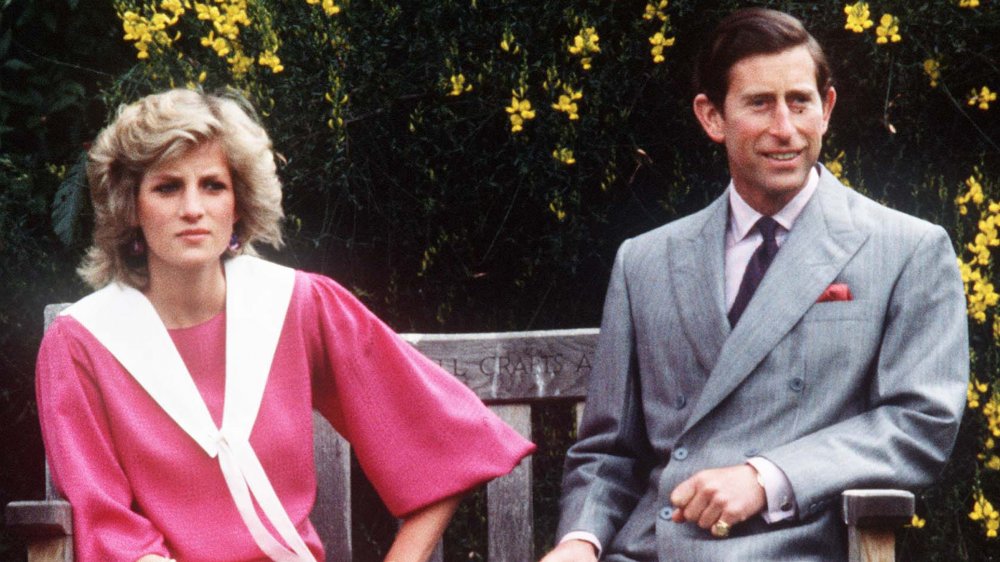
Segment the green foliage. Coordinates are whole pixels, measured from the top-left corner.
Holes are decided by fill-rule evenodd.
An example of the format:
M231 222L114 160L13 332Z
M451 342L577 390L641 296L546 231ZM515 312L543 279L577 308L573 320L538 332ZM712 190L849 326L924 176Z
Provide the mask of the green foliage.
M72 300L83 291L73 272L80 247L64 247L53 234L50 211L53 196L65 170L64 164L77 158L85 139L94 133L88 119L98 107L97 121L106 117L96 95L99 81L118 74L122 68L115 64L115 53L123 50L116 30L106 24L115 15L104 2L83 0L0 0L0 288L0 424L0 440L5 448L0 468L0 503L40 497L44 475L42 446L34 406L33 364L41 334L41 310L46 303ZM25 550L0 527L0 560L22 560Z
M0 375L4 381L0 389L0 440L4 445L4 460L0 465L0 503L37 496L42 487L43 470L39 431L33 400L33 359L41 333L41 312L44 305L59 298L53 296L73 285L72 267L66 267L68 257L52 236L48 219L51 194L58 180L49 168L36 166L18 155L0 154L0 273L3 290L0 296ZM0 528L0 559L17 560L24 550L9 552L11 545Z

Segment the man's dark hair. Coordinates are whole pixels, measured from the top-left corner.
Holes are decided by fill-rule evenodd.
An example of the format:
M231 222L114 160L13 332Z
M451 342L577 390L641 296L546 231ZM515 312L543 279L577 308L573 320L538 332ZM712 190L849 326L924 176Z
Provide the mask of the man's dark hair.
M695 94L704 93L719 111L723 111L728 87L730 70L738 62L748 57L765 54L776 54L798 46L806 46L816 66L816 80L818 90L823 97L832 85L832 76L829 64L821 46L797 18L782 12L761 8L748 8L735 11L720 22L702 48L696 61L693 84Z

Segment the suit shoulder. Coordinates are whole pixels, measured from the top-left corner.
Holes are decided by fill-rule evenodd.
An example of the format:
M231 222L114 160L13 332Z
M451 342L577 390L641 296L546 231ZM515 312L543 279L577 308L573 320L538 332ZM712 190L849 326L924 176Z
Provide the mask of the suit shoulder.
M921 239L933 232L947 236L942 227L926 220L886 206L863 195L850 188L845 188L847 201L854 224L858 229L876 236L880 235L904 238Z

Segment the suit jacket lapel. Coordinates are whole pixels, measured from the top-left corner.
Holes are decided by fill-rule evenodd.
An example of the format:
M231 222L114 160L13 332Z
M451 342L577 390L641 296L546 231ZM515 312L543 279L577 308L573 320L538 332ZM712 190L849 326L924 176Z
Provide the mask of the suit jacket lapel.
M796 222L737 325L725 341L706 385L685 428L690 428L708 413L737 387L775 347L803 316L866 240L868 236L853 227L847 203L847 190L827 170L822 169L818 189Z
M725 307L724 267L725 235L728 218L728 199L725 193L703 211L706 220L699 227L692 228L690 237L670 238L670 278L676 300L673 305L689 313L680 315L682 324L699 362L706 373L712 371L730 331Z

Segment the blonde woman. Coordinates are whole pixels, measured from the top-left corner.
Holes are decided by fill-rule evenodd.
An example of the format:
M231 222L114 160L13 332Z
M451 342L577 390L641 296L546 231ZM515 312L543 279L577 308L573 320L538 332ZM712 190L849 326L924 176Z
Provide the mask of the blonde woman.
M95 210L94 244L79 272L97 291L68 308L51 326L44 339L37 364L37 392L43 436L56 485L72 504L77 561L190 561L323 560L323 548L308 518L317 488L312 453L312 408L318 409L351 443L364 470L390 510L404 520L387 560L427 560L463 493L512 469L534 447L490 413L466 387L408 346L342 287L327 277L293 270L255 258L255 244L281 245L281 193L270 140L241 99L174 89L123 107L90 149L87 171Z

